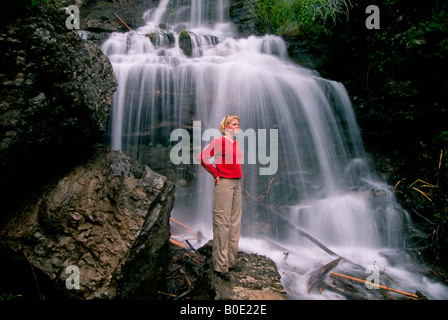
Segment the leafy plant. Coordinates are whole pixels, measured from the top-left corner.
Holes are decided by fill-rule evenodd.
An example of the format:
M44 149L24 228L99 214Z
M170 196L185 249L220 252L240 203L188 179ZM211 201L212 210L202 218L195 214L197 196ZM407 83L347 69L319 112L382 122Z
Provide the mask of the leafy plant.
M448 41L445 35L448 31L448 14L446 10L439 11L433 10L431 17L420 22L417 25L409 34L409 46L415 45L416 46L423 44L429 43L434 44L436 50L432 50L431 52L428 52L429 57L434 57L441 58L445 56L448 52Z
M342 13L348 15L348 9L351 5L350 0L258 0L252 0L246 3L246 8L256 17L259 27L263 32L274 33L282 33L286 30L299 26L300 29L309 32L317 31L316 27L324 25L329 18L335 22Z
M48 4L50 0L31 0L31 5L34 6L42 4Z
M448 145L448 131L443 131L433 139L433 144L439 147L447 147Z
M5 301L11 300L22 297L22 294L16 294L6 293L2 293L4 294L0 294L0 300Z

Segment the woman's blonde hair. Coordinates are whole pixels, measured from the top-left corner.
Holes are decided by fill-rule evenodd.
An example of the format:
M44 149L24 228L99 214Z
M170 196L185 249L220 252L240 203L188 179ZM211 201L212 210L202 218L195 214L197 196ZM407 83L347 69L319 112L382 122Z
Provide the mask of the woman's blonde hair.
M228 116L224 117L220 124L220 129L222 134L225 135L225 127L230 124L233 120L238 120L238 122L240 118L238 116L232 115L226 115Z

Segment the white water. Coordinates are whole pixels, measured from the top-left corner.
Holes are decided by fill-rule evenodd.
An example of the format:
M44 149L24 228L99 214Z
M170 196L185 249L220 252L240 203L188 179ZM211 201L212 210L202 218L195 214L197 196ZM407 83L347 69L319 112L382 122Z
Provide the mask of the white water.
M326 299L343 298L331 292L306 295L306 282L312 270L334 259L310 242L290 230L264 209L266 205L273 207L338 254L362 266L374 265L395 281L389 285L408 292L422 291L429 298L448 298L448 288L427 279L424 266L417 265L402 249L405 243L405 233L411 226L408 215L396 202L391 188L381 181L369 167L352 107L344 86L340 83L321 78L315 72L289 62L285 44L280 37L268 35L261 37L238 38L228 20L228 0L195 0L191 1L161 0L158 7L143 13L146 25L132 32L112 34L101 47L110 58L120 86L114 96L111 119L111 147L145 161L151 152L160 152L154 146L166 145L171 131L177 128L191 128L193 119L201 121L203 129L218 128L220 120L227 114L239 114L241 129L278 129L279 143L278 172L272 176L260 176L258 168L263 165L243 164L243 187L252 196L264 196L259 203L248 201L244 202L243 235L240 244L241 249L264 254L275 260L282 271L282 280L294 299ZM206 238L211 238L211 205L213 182L210 175L198 165L194 167L196 178L192 181L188 196L177 194L173 217L203 231ZM185 55L179 45L179 32L184 29L189 31L192 39L191 57ZM334 271L347 274L353 270L353 265L342 261ZM301 270L301 274L285 270L285 262ZM283 249L274 246L265 237L280 243ZM159 26L160 22L166 24L163 31ZM366 291L369 297L376 297L372 292ZM290 253L285 261L284 250Z

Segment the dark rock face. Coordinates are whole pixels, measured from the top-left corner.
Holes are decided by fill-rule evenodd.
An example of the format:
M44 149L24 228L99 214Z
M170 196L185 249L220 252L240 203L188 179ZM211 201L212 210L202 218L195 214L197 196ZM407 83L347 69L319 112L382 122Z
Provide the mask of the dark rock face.
M109 60L96 44L82 40L73 30L68 30L65 25L66 14L60 11L48 12L43 9L35 8L29 13L25 12L25 16L9 24L0 35L3 51L1 58L0 81L2 85L0 92L0 186L8 191L5 198L24 192L23 179L27 180L27 188L32 180L38 181L43 180L61 168L65 170L87 155L95 143L102 141L109 117L109 108L112 102L112 95L118 85Z
M229 16L230 20L234 25L239 34L243 37L247 37L251 35L262 35L258 29L256 24L256 20L253 14L250 9L251 4L247 1L241 0L231 0L229 6Z
M114 0L106 1L96 0L86 1L78 0L80 7L80 17L81 29L90 32L87 36L88 39L100 45L108 36L112 32L125 32L129 31L125 25L117 18L116 13L130 28L134 30L144 25L143 13L150 8L156 8L159 2L156 0ZM252 35L260 35L256 25L256 20L250 9L250 5L245 0L230 0L229 5L229 19L234 25L240 36L245 37ZM179 33L185 29L186 25L179 25L172 31ZM181 1L175 4L179 7L183 5ZM67 5L72 4L65 0Z
M143 13L147 10L158 6L159 0L111 0L107 1L97 0L78 0L80 3L80 17L81 29L97 33L106 32L124 32L128 31L127 27L115 16L115 12L131 29L136 29L145 24L143 17ZM67 5L72 4L67 1Z
M118 299L122 298L147 299L154 298L158 287L169 261L170 213L174 203L174 186L164 177L117 151L108 152L103 150L98 152L94 158L85 164L78 166L41 195L38 200L25 207L22 212L9 220L0 232L0 251L4 257L27 264L25 257L35 270L40 270L55 287L58 295L81 299ZM79 289L69 287L72 281L71 265L79 269Z

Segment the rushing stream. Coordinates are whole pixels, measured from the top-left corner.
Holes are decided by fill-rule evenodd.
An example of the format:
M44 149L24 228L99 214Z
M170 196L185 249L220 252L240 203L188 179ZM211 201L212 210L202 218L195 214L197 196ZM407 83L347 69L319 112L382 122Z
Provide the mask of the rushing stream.
M340 83L322 78L313 71L292 63L287 56L286 45L280 37L269 35L258 37L239 38L228 18L229 0L161 0L158 6L142 13L147 25L130 32L112 34L101 47L111 61L119 83L114 99L111 117L111 148L121 150L145 163L164 152L169 162L169 150L181 142L169 138L175 129L185 129L193 138L185 143L191 149L191 154L184 154L182 170L176 171L176 164L168 163L167 167L176 172L176 178L184 183L177 193L173 217L202 232L206 240L211 238L211 207L213 179L195 160L195 156L213 137L214 132L206 129L217 129L222 118L229 114L239 115L241 128L245 134L238 139L245 141L243 172L244 199L242 235L240 249L267 255L277 262L283 281L292 299L341 299L342 296L328 290L306 294L307 281L311 272L335 258L289 228L274 215L274 211L298 226L345 259L333 271L345 274L363 274L364 280L371 274L364 269L373 265L378 268L380 283L408 292L421 291L426 297L434 299L448 298L448 288L428 277L428 270L405 252L406 233L413 228L408 215L395 200L392 188L380 180L369 166L352 107L344 86ZM363 293L370 298L378 298L377 290L364 288Z

